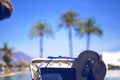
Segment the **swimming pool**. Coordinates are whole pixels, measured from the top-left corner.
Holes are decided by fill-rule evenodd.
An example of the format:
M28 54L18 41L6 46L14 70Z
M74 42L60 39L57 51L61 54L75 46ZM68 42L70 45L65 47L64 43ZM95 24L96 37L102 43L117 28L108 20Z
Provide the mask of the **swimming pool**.
M0 77L0 80L32 80L31 77L31 73L29 72L25 72L27 73L23 73L10 76L4 77ZM120 80L120 76L119 78L113 78L107 77L103 80Z

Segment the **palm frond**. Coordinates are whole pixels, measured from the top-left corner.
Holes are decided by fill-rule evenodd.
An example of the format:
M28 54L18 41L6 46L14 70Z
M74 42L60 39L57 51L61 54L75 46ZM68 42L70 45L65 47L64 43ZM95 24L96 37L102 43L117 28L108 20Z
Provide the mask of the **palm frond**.
M32 27L30 33L29 37L30 36L32 38L36 36L41 36L41 37L45 35L48 36L52 35L53 33L52 29L49 24L42 21L39 22Z
M104 33L102 31L99 27L95 27L94 30L94 34L96 34L100 36Z
M61 26L65 25L67 27L71 27L74 23L77 17L77 14L73 11L68 11L64 13L60 18L61 22L60 25L63 25Z
M84 24L81 20L77 20L77 27L76 25L75 30L76 36L79 36L77 37L82 38L85 33L85 25Z

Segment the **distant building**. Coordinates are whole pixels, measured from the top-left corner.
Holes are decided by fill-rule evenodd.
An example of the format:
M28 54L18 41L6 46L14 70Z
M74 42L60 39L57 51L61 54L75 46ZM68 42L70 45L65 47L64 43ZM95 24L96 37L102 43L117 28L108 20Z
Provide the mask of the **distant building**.
M120 69L120 52L102 52L101 57L102 59L105 63L108 69Z

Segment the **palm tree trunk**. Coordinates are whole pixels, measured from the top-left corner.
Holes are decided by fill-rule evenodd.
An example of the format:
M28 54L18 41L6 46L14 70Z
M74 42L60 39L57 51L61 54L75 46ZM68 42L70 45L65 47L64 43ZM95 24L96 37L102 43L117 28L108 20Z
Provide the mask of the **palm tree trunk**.
M87 37L87 50L89 50L90 44L90 34L88 34Z
M73 48L72 43L72 31L71 27L69 27L69 31L68 35L69 41L69 47L70 53L70 57L73 57L73 50L72 46Z
M43 37L40 37L40 58L44 57L43 56Z

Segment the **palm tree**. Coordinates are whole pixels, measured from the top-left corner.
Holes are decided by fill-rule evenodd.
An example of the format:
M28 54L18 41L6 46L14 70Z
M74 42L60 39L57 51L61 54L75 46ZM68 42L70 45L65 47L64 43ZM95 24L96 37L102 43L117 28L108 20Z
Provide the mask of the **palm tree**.
M12 55L12 53L11 52L13 48L8 48L8 44L6 43L4 43L4 47L2 48L0 48L0 51L3 51L5 55L6 54Z
M43 57L43 37L46 36L53 36L53 31L49 24L46 23L42 21L38 22L35 26L32 27L30 34L31 39L32 38L36 36L39 36L40 38L40 57Z
M59 27L63 27L64 26L68 28L68 33L69 43L70 57L73 57L73 52L72 39L72 28L75 24L75 23L77 20L77 14L73 11L69 11L63 14L62 15L60 18L60 22L61 20L60 25Z
M4 47L2 48L0 48L0 51L3 51L4 53L3 57L2 57L5 62L7 65L8 66L9 66L12 59L12 48L8 48L7 43L4 43Z
M96 35L101 36L103 33L99 26L97 25L96 24L94 20L92 19L88 19L85 23L81 22L78 22L78 28L76 30L77 35L81 35L80 36L84 34L88 35L87 36L87 51L89 49L90 43L90 38L91 34L98 34Z

